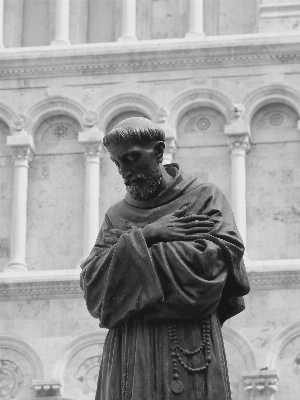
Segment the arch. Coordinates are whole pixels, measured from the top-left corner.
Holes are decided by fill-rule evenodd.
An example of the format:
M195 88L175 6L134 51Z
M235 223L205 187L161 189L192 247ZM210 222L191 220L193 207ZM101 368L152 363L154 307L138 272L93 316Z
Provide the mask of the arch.
M35 379L42 380L44 376L43 364L40 357L36 351L36 350L31 347L32 346L23 340L23 339L13 335L0 335L0 348L9 348L19 352L27 359L32 366L35 373Z
M185 92L180 95L171 103L169 107L170 113L170 121L172 125L177 127L178 122L185 113L190 110L197 107L202 106L214 108L223 114L226 120L226 123L229 123L233 106L231 101L222 93L208 89L195 89L190 91Z
M6 106L2 104L0 104L0 118L9 128L11 133L11 120L15 117L15 113L9 108Z
M53 97L42 101L33 106L31 109L26 112L27 126L29 133L33 134L41 123L49 117L59 114L67 115L75 119L80 125L82 130L84 130L82 119L83 114L86 112L85 108L75 101L68 98L60 97Z
M233 328L225 324L222 328L223 339L230 342L239 352L241 354L246 366L247 371L251 371L256 370L256 361L253 349L251 345L247 339L239 332Z
M109 330L101 328L99 330L90 332L89 333L85 333L72 340L64 349L57 358L58 360L54 367L53 376L54 379L61 379L62 376L67 365L69 360L80 350L85 347L90 345L97 344L103 345L105 340L106 335Z
M283 103L291 107L300 115L300 94L294 90L285 86L281 85L272 85L263 87L251 93L243 101L245 108L245 123L249 125L254 115L259 109L265 105L272 103Z
M152 120L157 113L159 108L153 101L146 97L142 95L133 93L124 94L115 96L106 101L98 110L99 118L101 126L101 131L102 129L104 133L108 124L115 116L121 112L128 111L137 111L142 113L146 115Z
M282 350L287 344L287 343L293 339L297 336L300 336L300 321L296 322L283 329L271 340L270 345L270 349L267 356L267 364L268 368L273 370L277 368L277 360L279 355Z

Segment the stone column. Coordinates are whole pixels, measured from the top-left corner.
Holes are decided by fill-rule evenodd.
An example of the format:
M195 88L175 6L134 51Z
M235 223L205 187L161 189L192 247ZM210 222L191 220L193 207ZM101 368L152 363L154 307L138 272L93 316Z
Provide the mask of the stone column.
M190 0L189 3L189 31L190 32L186 33L186 38L190 38L193 39L204 37L205 35L203 28L203 0Z
M232 122L225 126L225 133L228 137L231 157L231 203L237 226L246 247L246 154L250 149L249 134L249 130L243 118L245 111L243 105L235 105L234 110L234 118Z
M156 121L157 125L161 127L165 133L165 148L163 160L163 164L169 164L173 162L173 158L176 153L177 147L177 139L176 130L172 128L169 122L169 112L167 108L163 107L161 107L158 112L157 114Z
M246 247L246 162L245 164L246 153L250 150L249 137L245 135L240 135L238 136L230 136L229 140L231 142L230 146L231 162L231 204L236 221L237 226Z
M118 38L119 43L120 42L126 42L135 41L137 40L136 33L136 0L122 0L122 34L120 38Z
M55 37L54 41L51 42L51 45L68 45L70 44L69 35L69 0L56 0L55 24Z
M28 177L28 172L29 164L33 156L33 141L31 136L27 135L20 135L18 136L9 136L7 139L7 145L11 148L14 164L14 181L13 190L12 213L11 241L10 248L10 261L4 269L5 272L23 270L27 271L27 267L25 259L26 255L26 240L27 218L27 199Z
M87 257L95 243L100 228L99 223L100 190L100 154L102 147L102 143L103 135L94 124L96 121L96 113L90 112L85 114L84 121L87 126L86 131L79 133L79 142L83 145L85 161L85 185L84 212L83 259Z
M244 387L246 394L246 399L249 400L274 400L274 395L278 389L278 381L279 381L277 373L275 370L261 370L256 373L248 374L243 375Z
M4 42L6 47L22 47L23 25L23 16L24 0L10 1L12 0L4 0L4 12L5 18L3 19L4 29Z
M0 49L4 47L3 41L4 25L4 0L0 0Z

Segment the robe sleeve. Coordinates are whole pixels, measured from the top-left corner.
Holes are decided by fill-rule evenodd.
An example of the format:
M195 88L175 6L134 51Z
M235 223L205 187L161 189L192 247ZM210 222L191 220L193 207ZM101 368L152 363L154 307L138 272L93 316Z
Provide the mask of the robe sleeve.
M101 327L111 328L125 321L138 313L143 312L146 319L157 320L169 318L190 319L200 319L210 314L216 310L220 303L225 304L225 316L230 300L237 298L247 292L246 286L241 288L238 275L244 248L236 229L231 210L225 198L213 192L208 198L205 212L215 223L213 231L194 242L182 242L158 243L148 248L142 233L142 229L134 229L122 235L117 243L108 250L104 245L104 238L110 228L110 219L106 218L95 245L90 255L82 265L81 283L85 294L85 298L88 309L92 316L99 318ZM231 290L226 299L221 302L223 293L227 282L232 282Z
M148 306L162 300L163 298L163 293L158 276L156 272L152 258L140 229L136 230L132 230L122 235L117 243L108 249L104 245L104 237L108 230L108 219L106 218L95 245L86 261L81 266L82 270L81 275L81 286L84 292L87 307L92 316L100 319L100 326L110 328L126 320Z

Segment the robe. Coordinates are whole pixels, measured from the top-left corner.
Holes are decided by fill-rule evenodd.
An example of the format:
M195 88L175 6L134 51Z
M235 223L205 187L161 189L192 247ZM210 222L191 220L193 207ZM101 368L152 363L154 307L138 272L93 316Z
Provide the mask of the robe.
M88 310L92 316L100 320L100 326L109 329L104 345L96 395L96 400L231 400L227 368L221 329L223 322L244 309L243 296L249 292L249 284L243 260L244 247L229 204L220 189L215 185L201 182L196 178L184 174L178 164L170 164L164 167L174 179L173 183L152 200L136 201L129 195L109 208L94 247L82 265L81 284ZM187 207L187 214L207 215L214 223L213 229L195 241L160 242L148 247L143 236L142 227L174 212L183 206ZM202 340L203 320L209 321L210 356L212 360L203 372L188 372L177 359L177 371L174 371L174 359L171 347L170 324L175 327L179 345L190 352L200 347ZM134 224L134 228L126 231L115 244L108 248L103 243L111 228L125 229L128 221ZM204 365L206 354L204 350L192 356L182 355L182 359L189 368L198 368ZM180 393L173 392L171 385L174 380L180 381L184 390Z

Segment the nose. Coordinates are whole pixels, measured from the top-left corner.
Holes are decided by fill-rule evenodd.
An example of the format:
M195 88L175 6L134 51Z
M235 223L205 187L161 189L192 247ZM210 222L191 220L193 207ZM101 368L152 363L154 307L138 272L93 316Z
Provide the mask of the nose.
M118 171L119 169L119 174L121 175L123 179L127 179L131 177L132 173L132 171L124 166L122 165L120 165Z

